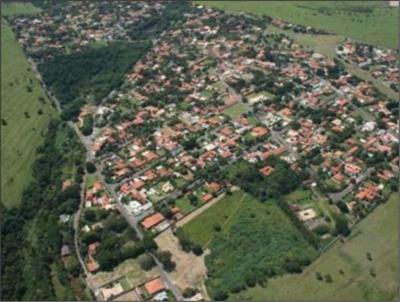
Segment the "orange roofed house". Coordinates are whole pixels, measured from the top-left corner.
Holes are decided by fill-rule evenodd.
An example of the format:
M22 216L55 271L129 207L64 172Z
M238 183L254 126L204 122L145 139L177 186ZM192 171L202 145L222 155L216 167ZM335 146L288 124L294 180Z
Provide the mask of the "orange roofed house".
M380 190L381 189L377 186L373 184L368 184L368 185L364 187L361 191L357 193L356 198L358 198L360 200L365 200L370 202L374 200L374 199L378 194Z
M160 213L155 213L145 218L141 223L144 228L148 230L165 220L164 216Z
M166 289L164 284L161 278L157 278L145 283L145 285L144 286L147 292L152 296Z
M270 166L266 166L259 170L259 171L262 175L266 177L267 176L269 176L274 170L274 168Z
M251 132L251 135L254 137L262 137L268 134L268 130L266 128L262 127L257 126L259 127L254 127Z

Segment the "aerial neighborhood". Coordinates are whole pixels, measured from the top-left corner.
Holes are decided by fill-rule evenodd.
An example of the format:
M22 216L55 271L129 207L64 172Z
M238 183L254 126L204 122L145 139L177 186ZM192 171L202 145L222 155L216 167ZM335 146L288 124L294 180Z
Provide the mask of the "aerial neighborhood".
M76 241L64 239L61 254L65 268L71 267L75 252L74 264L96 299L125 301L142 300L223 300L236 297L257 283L261 286L268 278L286 273L299 273L331 245L349 235L353 227L388 199L398 188L399 157L398 102L375 85L350 72L347 65L360 69L389 89L399 92L398 52L366 44L348 38L335 48L333 57L300 45L290 34L330 35L327 31L294 24L266 16L258 17L248 14L232 14L200 4L189 5L176 13L172 3L162 1L124 2L89 2L71 1L33 16L19 16L9 20L19 43L42 75L52 98L57 99L61 88L53 78L58 73L45 64L66 54L75 55L117 40L135 44L146 49L127 69L119 83L115 82L111 92L102 94L88 90L88 95L73 95L74 91L64 91L65 98L59 100L64 116L79 134L85 148L88 173L84 175L81 207L76 214L61 213L59 224L76 226ZM264 233L285 232L278 247L262 238ZM272 215L285 222L283 229L267 219ZM63 181L63 191L74 185L73 177ZM175 21L163 27L158 23L170 17ZM222 213L212 211L220 206ZM262 243L267 249L258 249Z

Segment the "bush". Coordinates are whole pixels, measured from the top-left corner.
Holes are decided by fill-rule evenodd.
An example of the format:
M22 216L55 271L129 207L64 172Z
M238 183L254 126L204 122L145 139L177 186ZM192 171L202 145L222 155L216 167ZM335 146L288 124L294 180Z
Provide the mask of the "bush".
M202 245L197 244L193 244L192 246L192 250L195 255L199 256L203 254L203 250L201 246Z
M148 271L152 269L156 264L154 260L151 256L146 254L147 255L142 255L144 256L139 259L140 266L143 270Z
M143 239L143 242L145 250L149 251L153 251L157 250L158 247L151 234L146 234Z
M192 288L188 287L190 288L186 288L182 293L184 298L189 298L195 295L197 291L195 290L197 289Z
M325 234L330 232L330 229L328 225L321 225L317 227L314 230L315 234L316 234L320 236L324 235Z
M90 161L89 160L86 164L86 171L91 174L95 172L96 172L97 169L94 163Z
M164 269L168 272L170 272L174 270L176 266L176 263L171 260L171 253L168 251L161 251L156 253L156 256L158 259L163 265Z

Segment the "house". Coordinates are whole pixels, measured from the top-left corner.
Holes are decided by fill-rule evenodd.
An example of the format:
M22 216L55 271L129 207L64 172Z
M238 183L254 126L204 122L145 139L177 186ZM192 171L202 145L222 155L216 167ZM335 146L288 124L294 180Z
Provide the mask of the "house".
M274 168L270 166L266 166L259 170L259 171L262 175L266 177L270 175L274 170Z
M165 218L162 214L157 212L157 213L151 215L145 218L141 223L144 228L148 230L165 220Z
M334 174L331 179L333 179L331 180L338 184L342 184L344 182L345 178L345 177L342 173L338 172L339 173Z
M381 189L377 186L373 184L368 184L360 191L356 194L356 198L360 200L364 200L367 201L372 202L378 194L380 190Z
M153 296L165 290L166 288L163 282L160 277L157 278L152 280L145 283L144 286L149 295Z
M62 191L64 191L70 187L72 186L72 180L68 179L64 181L63 180L62 187Z
M355 175L360 173L362 169L358 166L354 164L348 163L346 163L344 167L344 169L346 173L351 175Z
M98 263L93 259L89 259L86 263L87 270L91 273L96 273L99 269L100 267Z
M212 183L208 183L206 184L209 189L213 192L217 192L221 189L221 185L219 183L215 182L210 182Z
M251 131L251 134L252 136L257 138L262 137L268 134L268 130L267 129L263 127L257 126L258 127L254 127Z
M67 257L71 254L70 250L68 245L63 245L61 249L61 256L62 258Z
M202 195L202 199L204 202L208 202L213 199L213 195L209 193L206 193L203 197Z

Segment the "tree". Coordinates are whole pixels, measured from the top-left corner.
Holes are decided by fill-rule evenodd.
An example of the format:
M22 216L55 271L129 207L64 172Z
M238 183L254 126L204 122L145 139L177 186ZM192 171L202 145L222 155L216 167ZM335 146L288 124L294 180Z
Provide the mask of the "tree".
M195 288L192 288L188 287L187 289L186 287L182 293L184 298L189 298L195 295L197 291Z
M319 272L317 272L315 273L316 277L317 280L322 281L323 279L322 274Z
M94 163L90 161L89 160L86 164L86 171L91 174L95 172L96 172L97 169Z
M334 233L336 236L340 234L347 236L350 234L350 230L348 226L348 223L346 217L342 214L338 215L335 215L334 217L336 225L335 233Z
M228 297L228 295L226 291L222 290L218 290L215 294L214 296L214 300L217 301L225 301Z
M168 272L170 272L174 270L176 266L176 263L171 260L171 253L168 251L160 251L156 253L156 256L158 259L163 265L164 269Z
M195 255L199 256L203 254L203 250L201 246L202 245L197 244L193 244L192 246L192 250Z
M333 281L333 280L330 274L327 274L324 276L325 282L330 283L334 282Z
M80 273L81 268L79 262L75 256L70 256L68 259L67 266L66 266L68 273L72 275L74 277L78 277Z
M221 225L219 223L215 223L213 227L216 232L220 232L221 230Z
M143 270L148 271L152 269L156 264L153 258L149 255L145 254L139 260L140 266Z
M158 247L155 241L154 240L153 236L150 234L145 234L144 239L143 237L143 242L145 250L150 251L155 251Z

